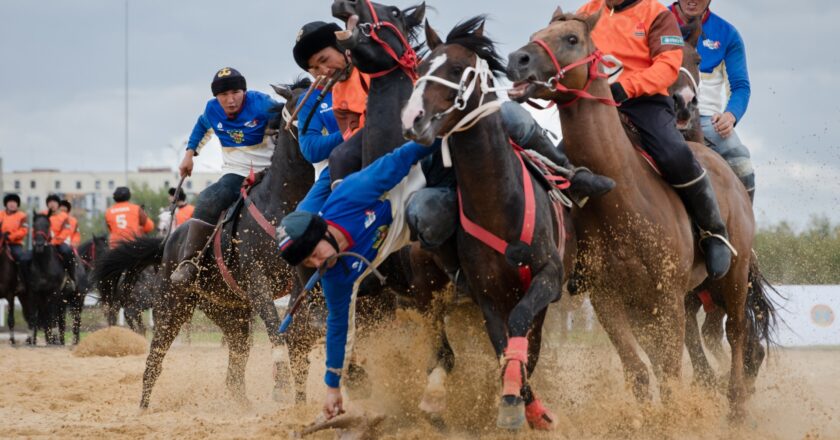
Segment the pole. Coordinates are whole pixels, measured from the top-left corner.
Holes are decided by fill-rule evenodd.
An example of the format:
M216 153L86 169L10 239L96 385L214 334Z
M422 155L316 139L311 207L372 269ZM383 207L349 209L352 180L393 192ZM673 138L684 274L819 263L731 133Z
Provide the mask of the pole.
M124 100L125 102L124 117L124 175L125 185L128 186L128 170L129 148L129 46L128 42L129 30L129 0L125 0L124 4L125 20L124 49Z

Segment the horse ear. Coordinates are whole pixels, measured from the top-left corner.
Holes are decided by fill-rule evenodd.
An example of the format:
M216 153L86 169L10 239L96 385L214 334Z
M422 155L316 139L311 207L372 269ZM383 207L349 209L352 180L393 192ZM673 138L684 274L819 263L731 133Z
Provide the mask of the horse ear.
M601 16L603 10L599 10L599 11L585 18L584 21L586 24L590 32L594 29L598 22Z
M558 6L553 13L549 23L551 23L559 19L564 16L564 12L560 6Z
M271 86L275 92L276 93L280 96L281 96L287 100L291 100L293 96L293 94L290 88L282 85L279 85L271 84Z
M431 26L426 19L425 24L426 45L432 50L443 44L441 39Z
M478 37L483 37L484 35L485 26L486 22L485 20L482 20L479 25L476 29L473 34Z
M703 32L702 24L699 19L694 19L691 25L693 28L690 34L686 40L686 44L688 44L692 47L696 47Z
M419 25L424 21L426 9L426 4L424 2L413 8L413 10L409 9L410 13L406 14L407 20L406 24L407 24L409 28Z

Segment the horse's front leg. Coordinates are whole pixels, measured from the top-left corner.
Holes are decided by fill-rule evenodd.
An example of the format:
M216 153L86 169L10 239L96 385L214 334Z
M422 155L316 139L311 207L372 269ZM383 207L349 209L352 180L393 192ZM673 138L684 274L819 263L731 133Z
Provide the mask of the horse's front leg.
M559 297L562 287L562 268L553 258L534 276L526 293L512 310L508 319L509 336L503 359L503 385L502 396L497 423L499 427L513 430L519 429L526 420L533 429L552 430L556 423L556 418L541 402L527 383L527 379L533 371L539 358L542 326L548 305Z
M685 345L688 351L694 372L694 382L702 385L708 388L713 388L715 381L714 373L709 363L702 346L700 331L697 320L697 314L702 304L698 296L697 291L692 291L685 297L684 302L686 316L685 329Z

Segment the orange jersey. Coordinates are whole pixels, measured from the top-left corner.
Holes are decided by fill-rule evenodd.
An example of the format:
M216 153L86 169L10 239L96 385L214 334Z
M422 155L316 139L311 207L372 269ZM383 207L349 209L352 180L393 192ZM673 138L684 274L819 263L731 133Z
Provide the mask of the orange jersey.
M72 232L70 236L70 243L73 247L77 247L81 242L81 235L79 231L77 219L73 216L68 214L68 222L70 225Z
M135 239L136 237L149 232L153 229L154 225L140 206L129 202L119 202L106 210L105 219L110 233L110 237L109 241L112 248L121 242Z
M53 245L59 245L68 241L72 234L73 230L69 221L69 217L67 213L59 211L50 213L48 210L43 212L44 214L49 216L50 224L50 229L52 238L50 243Z
M194 205L187 204L182 207L180 207L176 210L174 222L172 226L173 228L178 226L184 223L192 217L194 212Z
M677 80L683 57L682 48L684 44L677 21L667 8L655 0L640 0L624 8L617 10L607 7L604 0L592 0L578 10L579 14L590 15L601 11L601 16L592 33L592 38L597 48L606 54L610 54L616 57L623 63L624 69L618 80L630 98L648 95L668 95L667 89Z
M357 68L353 68L348 79L337 83L332 87L333 112L344 139L348 139L364 126L366 111L368 90L370 82L370 76L360 72Z
M10 213L3 209L0 213L0 231L4 234L8 234L9 243L21 245L28 232L27 215L21 211L17 211Z

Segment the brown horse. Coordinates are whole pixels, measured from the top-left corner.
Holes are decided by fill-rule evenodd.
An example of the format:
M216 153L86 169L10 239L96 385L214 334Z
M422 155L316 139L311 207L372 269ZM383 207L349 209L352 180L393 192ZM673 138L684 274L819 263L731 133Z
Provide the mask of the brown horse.
M447 138L457 179L462 223L457 233L458 256L474 299L481 309L492 345L502 361L502 389L497 426L508 429L518 429L527 421L537 429L551 429L555 419L535 395L527 379L533 373L540 355L542 328L548 305L561 297L564 270L570 271L573 258L563 258L566 236L561 207L557 207L549 194L529 172L519 152L515 149L504 130L498 109L500 104L492 86L495 75L505 70L491 40L483 36L484 17L479 16L457 25L449 34L444 44L427 22L426 40L431 52L418 69L421 76L403 113L403 128L407 136L424 144L431 144L437 136ZM430 374L430 384L441 383L445 374L442 367Z
M8 240L5 235L0 235L0 298L6 299L9 305L8 317L7 319L10 338L10 344L14 345L16 343L14 334L15 318L14 320L15 304L15 299L18 294L18 290L20 286L19 279L19 273L17 263L13 257L10 249ZM25 301L22 295L20 300Z
M623 129L617 111L604 103L610 98L608 82L597 71L598 55L590 35L601 14L586 17L563 13L558 8L547 27L534 34L531 42L510 55L508 73L515 86L512 96L522 99L534 97L557 101L568 156L572 161L617 180L617 189L575 211L575 222L592 302L599 319L622 360L626 376L637 399L643 402L650 399L649 372L636 350L636 343L646 352L659 379L662 398L668 399L670 382L679 379L686 321L683 301L686 294L707 278L703 257L696 243L695 232L680 198L636 151ZM742 419L747 395L745 357L756 353L747 346L758 342L748 336L762 333L750 329L757 326L746 308L751 269L757 271L750 258L755 226L748 195L725 161L702 145L690 143L692 150L711 178L737 256L725 277L706 283L721 299L727 313L727 335L732 351L729 387L730 415L735 419ZM583 91L595 99L575 99ZM558 70L557 64L573 67Z
M668 90L675 103L675 110L677 122L677 127L687 141L700 143L704 141L699 112L698 97L700 78L699 66L701 59L696 47L702 32L702 25L698 19L680 28L684 37L683 54L683 62L677 79Z

